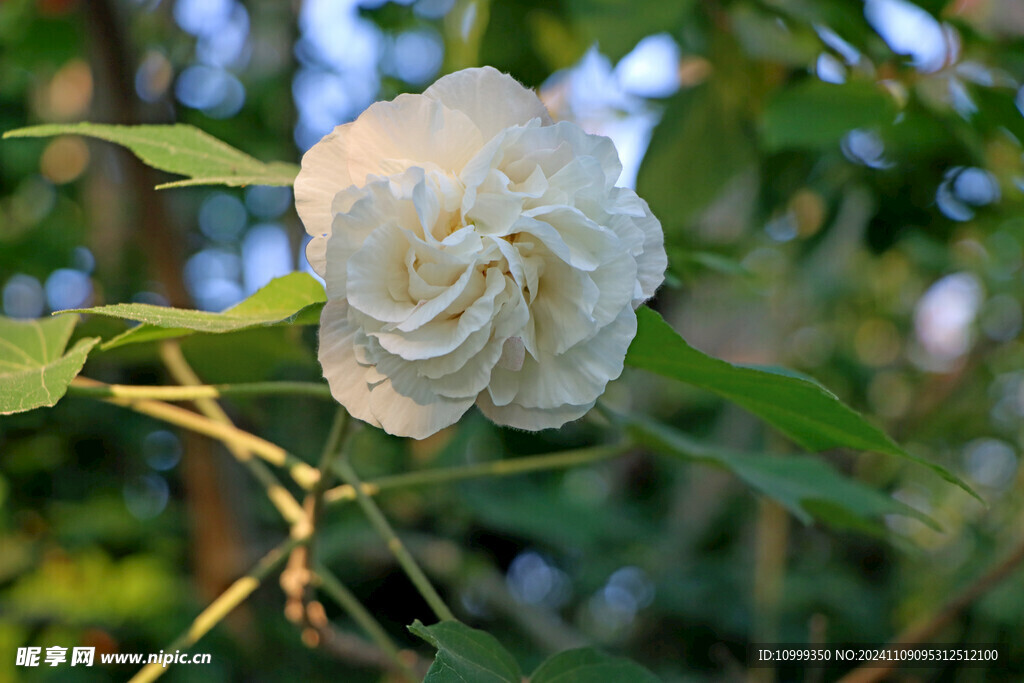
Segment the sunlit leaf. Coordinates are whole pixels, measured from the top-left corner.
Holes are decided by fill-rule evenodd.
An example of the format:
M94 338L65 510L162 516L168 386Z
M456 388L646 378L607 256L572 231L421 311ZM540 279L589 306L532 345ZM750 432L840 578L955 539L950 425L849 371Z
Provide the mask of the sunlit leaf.
M642 308L638 311L638 332L627 354L626 364L643 369L711 391L743 407L774 426L804 448L813 451L844 447L905 457L926 466L948 481L977 496L965 483L940 466L909 454L884 433L811 378L780 368L736 366L705 354L693 348L653 310Z
M935 522L915 509L857 481L843 476L825 462L817 457L744 452L720 448L697 440L669 427L635 416L628 421L633 435L642 443L659 452L724 468L730 471L754 489L777 501L803 522L808 523L816 519L836 527L880 535L885 530L879 522L886 514L898 514L915 518L937 529Z
M265 163L188 124L130 126L88 123L66 124L48 124L7 131L3 138L28 137L46 137L65 134L74 134L97 138L125 146L149 166L172 173L188 176L186 180L175 181L158 186L162 188L192 185L227 185L232 186L265 185L285 186L292 185L299 169L296 165L282 162Z
M64 395L70 382L81 370L90 351L100 339L96 338L80 339L70 351L64 352L79 316L63 315L49 319L20 321L0 316L0 414L8 414L55 405Z
M315 325L319 317L319 309L326 299L323 287L311 276L305 273L293 273L275 279L246 299L221 313L165 307L146 304L116 304L71 311L138 321L144 323L104 343L102 348L107 349L130 343L185 336L198 332L209 333L222 333L283 322Z
M796 85L783 90L767 104L761 122L762 141L766 149L773 151L785 148L820 149L836 148L844 135L854 129L870 129L891 123L896 115L896 107L893 98L878 86L872 83L853 82L844 84L832 84L813 79L807 79Z
M427 627L417 620L408 628L412 633L424 639L437 649L437 653L423 683L465 683L469 681L476 683L522 683L522 673L515 659L502 646L495 637L483 631L474 629L454 621L445 621Z
M602 683L658 683L659 679L645 668L629 659L609 656L591 648L582 648L557 653L543 662L530 678L530 683L592 683L598 681Z

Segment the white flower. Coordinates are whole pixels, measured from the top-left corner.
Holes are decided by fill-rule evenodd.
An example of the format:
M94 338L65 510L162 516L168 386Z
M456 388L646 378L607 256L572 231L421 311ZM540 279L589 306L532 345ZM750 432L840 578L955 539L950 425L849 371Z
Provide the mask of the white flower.
M651 296L662 280L666 262L661 225L634 191L614 186L622 168L610 139L587 134L572 122L554 123L537 96L510 77L486 66L446 75L420 95L406 95L370 106L355 122L337 127L306 153L295 184L296 208L312 239L306 252L313 269L325 280L328 300L321 317L319 358L334 397L356 417L398 435L424 438L457 421L475 403L495 423L532 430L559 426L588 412L609 381L621 375L625 353L636 331L635 307Z

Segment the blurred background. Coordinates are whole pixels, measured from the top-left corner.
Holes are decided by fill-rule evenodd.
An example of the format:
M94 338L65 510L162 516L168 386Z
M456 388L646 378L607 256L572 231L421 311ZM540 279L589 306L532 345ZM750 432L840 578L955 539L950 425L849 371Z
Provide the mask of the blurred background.
M380 500L461 619L496 635L529 669L551 652L589 642L640 661L667 681L745 680L747 642L883 641L928 614L1023 541L1024 348L1021 337L1024 290L1024 5L1016 0L417 0L5 0L0 3L0 131L40 122L191 123L264 160L291 160L377 99L418 91L449 70L489 63L537 89L554 115L614 139L625 167L620 184L636 187L665 226L671 272L654 304L695 347L734 362L784 365L811 374L911 450L962 475L989 502L986 508L920 467L869 454L823 453L830 464L936 518L944 530L894 516L882 534L862 534L794 521L724 472L643 453L568 471L389 493ZM157 652L284 533L262 491L220 446L108 405L70 398L54 408L0 419L0 681L28 678L84 681L128 677L132 668L16 669L13 652L24 645L83 644L105 652ZM3 315L30 319L64 308L132 301L221 310L277 276L305 268L304 234L287 187L151 189L166 177L111 145L61 137L0 143L0 289ZM282 612L282 591L272 580L194 650L213 653L213 665L171 669L165 680L385 680L339 653L305 646ZM354 461L363 477L555 450L600 442L606 425L597 416L537 436L501 431L475 414L425 443L405 442L368 428L358 433ZM323 558L405 646L423 649L403 628L430 613L356 509L331 508L318 545ZM629 370L606 396L611 408L648 414L727 446L779 452L794 448L740 410L704 394ZM314 328L276 328L184 340L184 352L205 382L318 378ZM912 670L891 680L1020 681L1024 676L1024 572L1016 572L977 600L941 634L940 641L1000 643L1000 662L990 669ZM309 398L262 398L226 403L238 424L313 460L330 426L333 406ZM94 354L84 374L106 382L168 383L153 344ZM835 680L841 669L822 671L818 679L785 668L755 672L757 680ZM113 336L124 324L92 319L79 333Z

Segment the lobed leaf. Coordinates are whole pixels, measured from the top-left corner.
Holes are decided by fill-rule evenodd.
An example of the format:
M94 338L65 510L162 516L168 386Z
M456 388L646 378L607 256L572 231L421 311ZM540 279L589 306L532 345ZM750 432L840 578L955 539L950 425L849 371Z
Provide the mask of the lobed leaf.
M208 333L226 333L253 327L271 325L279 323L314 324L319 321L319 310L326 298L323 288L317 280L305 273L292 273L273 280L248 298L221 313L165 307L147 304L116 304L68 311L120 318L144 323L105 342L101 348L108 349L127 344L186 336L199 332Z
M70 383L80 372L90 351L100 339L96 338L80 339L70 351L64 352L78 318L74 315L64 315L48 319L20 321L0 316L0 415L27 411L35 408L53 406L64 396Z
M423 683L464 683L469 680L478 683L522 683L522 674L517 662L502 646L495 637L483 631L474 629L455 621L445 621L427 627L417 620L409 628L410 632L424 639L437 649L437 653Z
M909 454L884 433L811 378L781 368L737 366L707 355L693 348L655 311L645 307L637 310L638 332L627 354L626 364L711 391L739 405L774 426L806 450L815 451L844 447L904 457L926 466L944 479L959 486L972 495L979 498L968 485L941 466Z
M5 132L3 138L44 137L66 134L75 134L101 139L127 147L142 161L148 165L167 172L188 176L188 179L159 185L158 189L190 185L212 184L234 186L259 185L291 186L299 169L297 165L283 162L264 163L193 126L186 124L125 126L121 125L84 123L48 124L22 128Z

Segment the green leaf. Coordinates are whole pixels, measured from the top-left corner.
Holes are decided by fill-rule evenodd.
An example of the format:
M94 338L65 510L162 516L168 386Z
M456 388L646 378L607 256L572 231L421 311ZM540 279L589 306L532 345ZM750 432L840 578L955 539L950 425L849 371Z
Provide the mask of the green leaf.
M264 163L204 132L188 124L130 126L86 123L48 124L7 131L3 138L30 137L44 137L66 134L75 134L97 138L125 146L146 164L160 170L187 176L188 179L158 185L158 189L191 185L227 185L231 186L264 185L291 186L299 170L297 165L281 162Z
M609 656L591 648L582 648L557 653L542 663L530 678L530 683L630 683L659 683L659 679L647 669L628 659Z
M923 513L857 481L843 476L825 462L815 457L745 452L719 448L694 439L672 428L638 417L630 417L629 425L637 441L654 450L675 456L725 468L756 490L777 501L804 523L817 519L838 528L851 529L875 535L884 535L884 528L879 522L885 514L898 514L915 518L938 530L938 525Z
M927 467L946 480L959 486L972 495L979 498L968 485L940 466L909 454L861 415L844 404L833 394L812 379L795 372L779 368L736 366L707 355L693 348L657 313L647 308L637 310L638 332L627 354L626 364L711 391L743 407L777 428L809 452L844 447L905 457Z
M755 162L752 146L736 115L708 84L680 94L671 99L661 121L655 129L637 177L637 191L649 204L654 215L659 217L668 231L681 229L714 201L730 181Z
M465 683L469 681L476 683L522 683L522 673L516 661L491 634L474 629L454 621L445 621L427 627L417 620L409 628L410 632L424 639L438 650L433 663L424 679L424 683Z
M270 325L285 322L292 324L315 324L319 319L319 310L326 299L323 287L311 276L305 273L293 273L273 280L248 298L221 313L165 307L146 304L117 304L69 311L133 320L145 323L105 342L101 348L108 349L127 344L191 335L196 332L213 333L226 333L252 327Z
M65 315L44 320L15 320L0 316L0 414L9 414L54 405L64 396L71 381L81 370L90 351L100 339L88 338L79 340L71 350L65 353L66 346L79 316Z
M778 16L770 12L763 11L749 5L737 5L729 13L733 33L747 55L762 60L778 62L800 68L814 62L822 49L821 42L809 25L795 22L787 24L779 20Z
M873 83L854 82L843 84L832 84L809 78L796 85L783 90L768 103L763 113L761 122L762 142L767 150L774 151L786 148L798 148L815 150L835 148L846 133L854 129L879 127L891 123L896 115L896 106L891 96Z
M601 52L615 63L633 49L640 39L651 34L672 30L681 24L694 4L691 0L567 0L566 9L572 24L579 32L586 46L596 41Z

